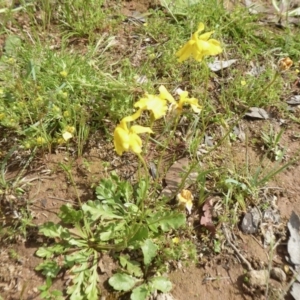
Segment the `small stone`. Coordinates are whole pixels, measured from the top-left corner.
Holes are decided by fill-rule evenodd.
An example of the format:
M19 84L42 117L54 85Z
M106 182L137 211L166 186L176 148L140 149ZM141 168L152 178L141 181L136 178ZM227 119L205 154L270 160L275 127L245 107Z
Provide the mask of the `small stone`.
M277 280L282 283L286 281L286 275L284 271L280 268L272 268L270 274L273 279Z
M259 286L263 286L267 285L269 278L269 274L267 270L253 270L249 272L248 273L248 277L250 286L254 287Z
M252 217L251 213L246 213L242 221L241 225L241 229L244 233L249 234L255 233L256 231L255 227L253 225Z
M259 224L261 220L260 218L260 214L257 208L255 207L251 209L250 212L246 213L242 221L241 225L241 229L244 233L248 234L252 234L257 232L259 227Z

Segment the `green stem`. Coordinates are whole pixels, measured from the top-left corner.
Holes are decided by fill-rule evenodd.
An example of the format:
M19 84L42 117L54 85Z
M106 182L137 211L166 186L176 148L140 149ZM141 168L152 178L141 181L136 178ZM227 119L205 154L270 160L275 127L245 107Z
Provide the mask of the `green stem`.
M137 154L138 158L139 158L141 163L142 163L144 168L148 178L148 169L144 159L143 158L138 152Z
M147 154L147 150L148 146L147 148L149 141L150 135L147 135L144 148L145 150L145 154ZM151 130L152 130L154 123L155 119L154 121L154 117L153 119L151 115L151 117L150 126L149 126Z
M149 178L149 174L147 166L145 161L142 156L138 153L137 154L137 155L145 170L145 174L146 184L145 194L140 197L142 197L141 202L141 209L143 215L144 213L144 200L146 196L146 193L148 189ZM141 176L139 178L141 181Z
M167 146L171 140L174 136L179 120L179 115L180 117L179 113L176 117L172 133L169 135L165 143L164 143L162 152L159 158L159 160L157 166L157 171L159 171L162 161L162 160L167 148ZM156 176L154 186L156 189L158 182L159 176Z

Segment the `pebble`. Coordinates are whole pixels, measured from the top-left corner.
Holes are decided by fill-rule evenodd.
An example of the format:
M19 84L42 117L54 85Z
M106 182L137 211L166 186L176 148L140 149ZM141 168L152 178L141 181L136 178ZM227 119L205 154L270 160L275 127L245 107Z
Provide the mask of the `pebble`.
M255 207L254 207L249 211L251 212L246 213L242 221L241 225L241 229L244 233L248 234L252 234L257 232L258 231L260 220L261 222L260 214L257 208Z
M249 272L248 271L247 278L248 276L250 286L254 287L259 286L263 286L267 285L269 278L269 274L267 270L253 270Z
M270 274L273 279L277 280L282 283L286 281L286 275L284 271L280 268L276 267L277 268L272 268Z

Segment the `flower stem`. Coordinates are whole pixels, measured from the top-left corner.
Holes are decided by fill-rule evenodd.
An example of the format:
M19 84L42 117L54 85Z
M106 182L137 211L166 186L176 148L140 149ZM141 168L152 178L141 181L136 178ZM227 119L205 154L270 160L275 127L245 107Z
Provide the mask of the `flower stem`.
M139 196L141 197L140 205L141 203L141 210L144 215L144 199L145 199L148 188L149 182L149 174L147 166L145 161L143 157L138 153L137 154L137 155L145 170L145 176L146 188L144 190L144 195ZM139 172L139 179L141 182L141 177Z
M179 120L180 115L178 114L177 113L174 125L173 130L169 136L168 137L166 141L163 146L163 149L159 158L159 160L157 166L157 171L159 171L162 161L162 160L167 148L167 146L171 140L174 136ZM159 177L160 176L156 176L154 186L156 190L156 188L158 183Z

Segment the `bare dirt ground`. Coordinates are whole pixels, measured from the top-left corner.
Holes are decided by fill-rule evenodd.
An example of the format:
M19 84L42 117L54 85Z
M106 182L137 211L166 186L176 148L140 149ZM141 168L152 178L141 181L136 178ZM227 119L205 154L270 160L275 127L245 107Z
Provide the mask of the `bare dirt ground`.
M63 149L51 154L44 153L39 159L33 162L25 177L28 182L26 197L29 202L34 225L39 225L46 221L58 222L57 213L60 206L67 202L74 203L78 196L65 173L58 167L60 163L72 165L72 171L80 196L84 200L93 199L92 186L110 170L103 169L103 162L112 160L107 153L113 153L112 145L107 145L100 137L97 143L91 142L88 150L81 159L77 159ZM174 285L172 293L175 299L182 300L188 299L192 300L201 299L213 300L222 298L224 300L253 299L264 299L262 294L249 291L244 287L243 276L245 272L245 267L232 249L225 247L220 255L212 255L206 260L200 261L198 265L182 266L171 272L170 277ZM44 283L44 279L34 269L41 260L35 256L36 250L42 243L33 227L33 232L28 231L28 238L26 242L21 239L12 244L1 245L0 256L0 295L5 299L40 299L37 287ZM271 191L277 198L277 204L283 221L285 224L294 210L300 216L300 164L295 164L279 174L267 186L277 188ZM240 252L256 267L267 266L269 262L269 256L268 249L263 247L260 236L255 237L244 234L236 227L236 243L239 247ZM235 156L235 165L242 165L246 163L246 150L250 161L250 166L256 166L261 154L255 146L246 147L242 142L234 148L234 153L226 153ZM299 140L293 137L300 131L299 124L287 124L281 143L287 149L288 157L292 157L299 150ZM123 2L123 13L129 15L136 11L145 12L153 5L153 1L129 1ZM243 121L244 128L249 134L249 140L264 127L264 123L270 121ZM103 261L106 271L102 276L105 299L110 299L109 292L105 283L115 265L111 258L105 257ZM284 244L278 247L273 258L273 265L282 266L286 263L284 257L286 253ZM64 280L63 275L55 283L55 287L59 289L63 284ZM283 288L279 282L271 280L271 285L278 289ZM15 173L11 169L7 175L13 177ZM277 119L271 120L276 125ZM16 255L11 254L12 248Z

